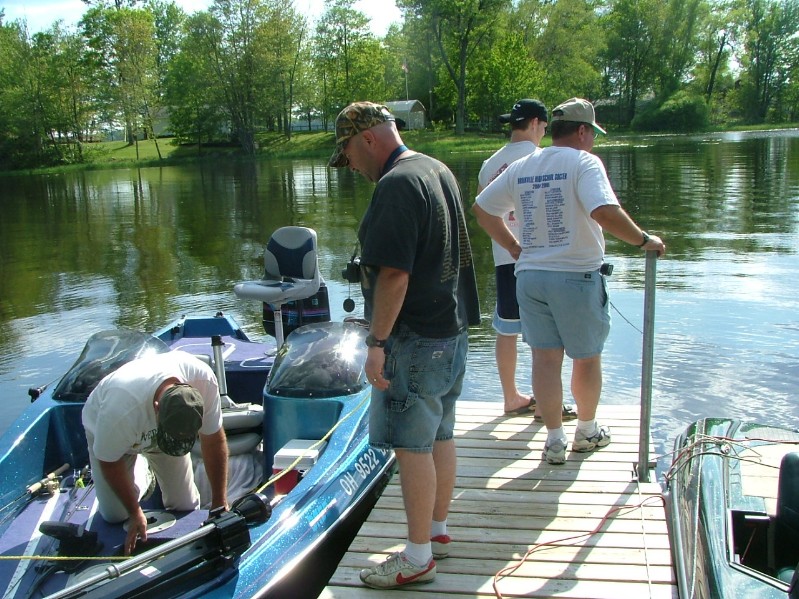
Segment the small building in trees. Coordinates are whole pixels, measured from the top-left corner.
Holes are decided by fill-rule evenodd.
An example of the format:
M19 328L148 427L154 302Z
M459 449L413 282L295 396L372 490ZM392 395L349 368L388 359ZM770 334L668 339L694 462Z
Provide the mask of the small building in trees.
M425 126L425 117L426 109L420 101L416 100L408 100L404 101L392 101L384 103L390 111L397 119L401 119L404 123L404 128L409 130L414 129L423 129Z

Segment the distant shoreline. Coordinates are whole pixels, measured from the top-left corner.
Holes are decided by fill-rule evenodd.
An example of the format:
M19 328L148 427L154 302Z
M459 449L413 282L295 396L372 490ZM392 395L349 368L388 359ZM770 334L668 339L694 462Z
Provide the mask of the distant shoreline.
M259 137L259 150L255 156L248 156L242 153L240 147L234 144L205 146L198 151L196 144L174 145L171 138L157 139L158 148L154 140L146 140L130 145L122 141L87 143L83 147L87 157L85 162L60 166L4 171L0 171L0 176L15 176L29 174L49 174L115 168L139 168L181 165L223 160L237 162L275 158L315 158L326 160L332 152L334 144L333 132L295 132L290 140L279 134L267 134ZM457 136L452 132L418 131L402 131L402 138L410 148L441 158L454 154L492 152L508 141L508 132L487 133L470 132ZM628 131L610 131L607 137L602 136L597 139L597 146L610 142L641 138L696 135L731 132L799 130L799 124L772 124L752 126L731 126L692 133L639 133ZM542 146L550 145L551 139L545 136ZM162 157L158 157L159 149Z

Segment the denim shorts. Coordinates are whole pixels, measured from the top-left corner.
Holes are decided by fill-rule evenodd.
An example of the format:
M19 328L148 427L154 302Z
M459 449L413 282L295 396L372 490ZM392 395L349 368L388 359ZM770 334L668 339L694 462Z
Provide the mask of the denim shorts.
M609 300L605 278L599 271L581 272L567 272L531 270L517 272L517 293L520 309L524 338L532 349L549 349L564 348L567 355L573 359L589 358L601 353L610 330Z
M497 298L495 311L492 323L494 330L501 335L517 335L521 333L519 307L516 296L516 290L515 263L495 266L496 294Z
M462 390L468 347L468 338L466 330L454 337L439 339L419 336L402 325L399 331L390 337L386 347L387 351L384 376L391 382L386 392L373 388L370 409L370 445L386 449L403 449L419 453L431 453L435 441L445 441L453 438L455 415L455 403Z

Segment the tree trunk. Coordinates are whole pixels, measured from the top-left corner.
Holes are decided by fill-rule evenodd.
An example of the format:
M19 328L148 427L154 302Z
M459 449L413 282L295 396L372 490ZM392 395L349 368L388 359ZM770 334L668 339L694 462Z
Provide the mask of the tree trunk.
M711 71L710 76L706 90L706 102L710 102L711 97L714 90L716 77L722 60L724 49L727 43L727 39L728 33L725 31L722 36Z

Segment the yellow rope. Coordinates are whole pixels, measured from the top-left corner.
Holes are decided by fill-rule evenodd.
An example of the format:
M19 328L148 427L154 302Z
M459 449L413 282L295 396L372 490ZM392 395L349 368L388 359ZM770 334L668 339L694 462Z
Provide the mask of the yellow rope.
M130 559L134 556L54 556L34 555L10 556L0 555L0 561L15 560L13 561L33 560L60 561L91 560L102 561L122 561Z

